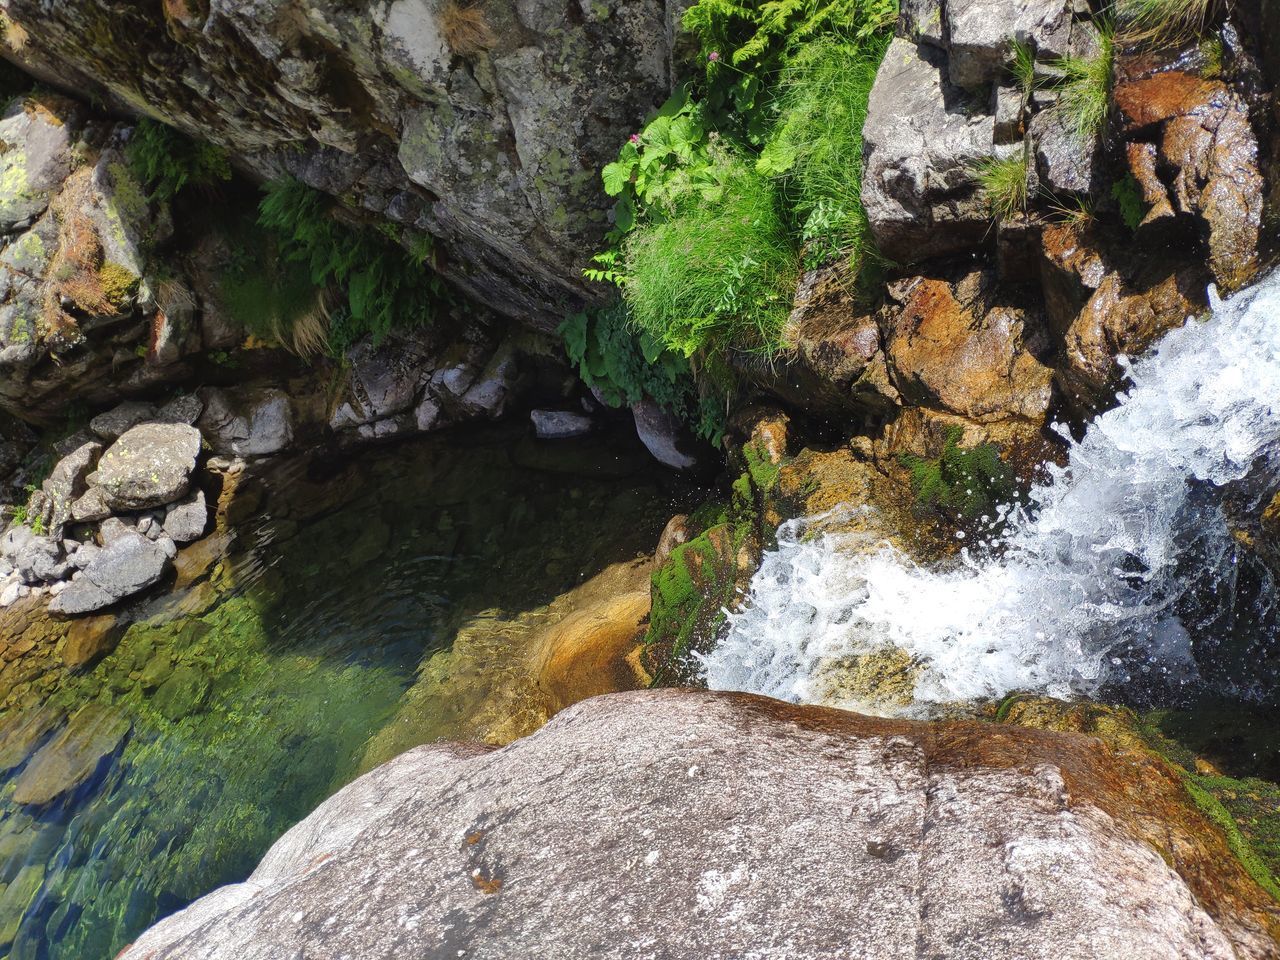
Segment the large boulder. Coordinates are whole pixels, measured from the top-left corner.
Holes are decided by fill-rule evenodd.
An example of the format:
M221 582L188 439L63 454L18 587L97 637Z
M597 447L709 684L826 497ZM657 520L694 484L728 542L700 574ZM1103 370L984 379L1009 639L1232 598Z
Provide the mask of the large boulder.
M132 530L127 530L98 550L79 576L75 578L52 601L49 608L51 613L66 616L74 616L100 610L150 587L159 581L169 567L170 558L163 546Z
M979 246L989 226L989 212L974 183L973 165L992 155L995 127L993 115L966 108L966 95L948 81L946 55L933 47L896 37L890 45L871 92L863 134L865 165L862 198L871 230L880 251L889 259L906 264Z
M90 477L92 484L100 489L107 504L114 510L140 510L167 505L183 497L188 491L201 449L202 438L199 431L186 424L146 423L129 429L101 456L96 473Z
M809 958L910 956L1063 960L1274 957L1277 907L1234 858L1227 839L1192 805L1178 774L1153 758L1116 754L1092 737L973 723L928 724L879 720L824 708L796 707L745 695L650 691L596 698L566 710L538 733L493 753L475 746L431 745L413 749L342 790L277 842L247 882L222 888L155 926L121 954L121 960L272 960L288 956L387 958L465 954L472 958L643 956L682 958L761 956Z
M267 180L287 173L413 231L430 233L439 240L437 265L463 288L510 317L528 318L550 332L561 320L566 304L588 296L580 272L605 232L608 205L597 172L636 126L669 94L671 49L663 0L610 0L566 6L539 0L493 5L415 0L354 4L344 0L309 0L303 5L216 0L119 6L105 18L99 0L67 0L52 7L42 0L9 0L4 13L28 38L5 51L37 74L131 111L145 112L228 148L241 163Z
M294 436L294 411L289 396L275 387L231 392L214 389L203 390L200 397L204 402L204 409L198 423L214 451L221 454L245 457L270 455L283 451L292 443Z

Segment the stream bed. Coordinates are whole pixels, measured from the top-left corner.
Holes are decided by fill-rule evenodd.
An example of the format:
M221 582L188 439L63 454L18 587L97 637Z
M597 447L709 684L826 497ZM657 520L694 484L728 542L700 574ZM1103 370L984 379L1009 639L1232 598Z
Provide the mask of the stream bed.
M462 625L512 618L545 605L606 566L652 551L665 520L687 504L694 491L652 463L630 439L536 442L524 426L502 426L433 437L344 459L293 461L240 481L254 517L211 539L207 559L179 565L179 588L129 613L131 623L111 652L85 672L63 671L0 720L0 906L0 956L18 960L107 960L151 923L222 884L245 878L276 837L377 759L369 747L404 707L405 695L430 662L435 683L411 701L415 715L441 713L414 727L442 734L484 736L458 721L446 659ZM471 688L504 679L470 673Z

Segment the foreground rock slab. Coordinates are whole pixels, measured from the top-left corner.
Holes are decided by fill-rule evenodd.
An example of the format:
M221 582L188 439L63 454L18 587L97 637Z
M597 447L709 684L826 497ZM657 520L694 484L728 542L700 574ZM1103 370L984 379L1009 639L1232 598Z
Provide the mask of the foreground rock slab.
M919 957L1155 960L1276 956L1277 909L1232 858L1221 835L1189 803L1175 772L1116 752L1090 737L975 723L924 724L873 719L822 708L796 707L745 695L669 690L603 696L567 709L538 733L499 750L434 744L413 749L341 791L277 842L248 882L222 888L156 926L121 954L121 960L234 960L439 957L885 958Z

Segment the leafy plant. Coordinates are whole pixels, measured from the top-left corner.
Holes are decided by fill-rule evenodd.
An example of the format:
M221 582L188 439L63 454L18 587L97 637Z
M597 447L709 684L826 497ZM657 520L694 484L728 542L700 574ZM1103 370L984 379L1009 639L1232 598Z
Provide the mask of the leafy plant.
M1099 134L1104 124L1110 107L1113 78L1114 54L1114 26L1107 20L1099 23L1098 50L1090 57L1064 57L1053 62L1063 75L1056 109L1080 140L1091 140Z
M1112 188L1112 195L1118 205L1121 217L1130 230L1136 231L1146 217L1147 211L1139 185L1132 174L1128 174L1123 178L1117 181Z
M1021 149L1007 158L987 158L975 164L974 175L979 187L979 194L987 204L995 218L999 220L1010 220L1026 210L1028 199L1028 168L1029 158L1026 150Z
M999 504L1010 502L1015 493L1014 473L1002 460L996 447L986 443L967 448L960 446L963 431L953 427L947 434L943 451L937 459L930 459L904 454L899 461L910 471L912 488L919 503L924 506L953 513L964 521L972 522L984 515L991 515Z
M625 304L619 301L599 310L569 315L560 327L568 357L577 368L582 379L607 404L614 407L628 406L646 398L655 401L687 422L705 439L717 445L725 430L723 415L715 403L704 405L688 362L684 357L665 349L650 335L632 328Z
M126 149L126 156L135 174L141 182L150 186L152 199L164 201L172 199L188 187L212 187L231 178L231 166L226 152L217 146L191 139L173 128L148 118L143 118L136 124Z
M251 333L275 338L304 356L319 351L323 343L336 356L365 334L380 342L395 326L418 326L430 321L444 291L438 279L424 263L430 248L421 244L411 253L373 229L348 228L333 218L328 197L291 178L269 184L259 209L256 225L267 232L263 243L255 244L252 237L240 239L249 255L233 263L224 276L222 287L230 309Z
M700 172L698 187L673 196L669 215L629 235L625 245L626 280L623 292L636 324L664 347L686 357L722 349L769 353L778 351L798 273L798 259L781 212L777 189L742 159L722 148Z
M832 38L805 45L782 73L779 119L757 162L757 172L778 178L804 241L806 265L813 267L845 255L856 271L874 251L861 196L862 180L862 129L866 120L868 99L889 38L877 35L856 44Z

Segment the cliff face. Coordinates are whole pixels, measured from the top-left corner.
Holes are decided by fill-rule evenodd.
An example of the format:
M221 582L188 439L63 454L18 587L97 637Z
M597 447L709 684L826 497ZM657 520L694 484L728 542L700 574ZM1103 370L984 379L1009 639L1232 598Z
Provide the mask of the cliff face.
M430 233L438 241L435 266L464 290L501 313L550 330L568 305L589 297L579 272L605 229L606 205L596 173L633 126L666 97L670 73L669 16L663 0L582 0L565 4L534 0L481 8L450 0L397 0L356 4L335 0L172 0L151 4L97 0L4 0L5 55L47 81L95 96L108 104L159 119L228 149L238 164L264 179L289 174L379 218Z

